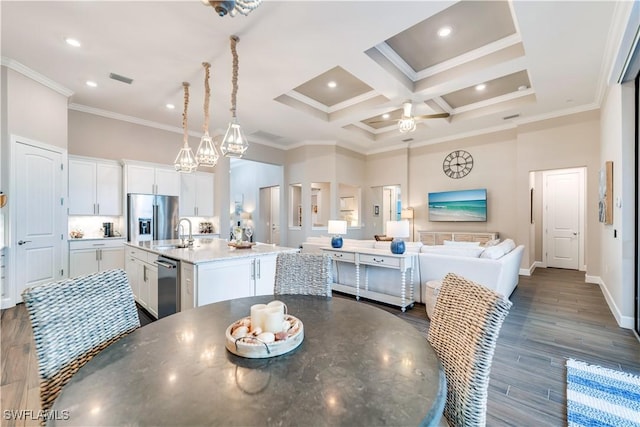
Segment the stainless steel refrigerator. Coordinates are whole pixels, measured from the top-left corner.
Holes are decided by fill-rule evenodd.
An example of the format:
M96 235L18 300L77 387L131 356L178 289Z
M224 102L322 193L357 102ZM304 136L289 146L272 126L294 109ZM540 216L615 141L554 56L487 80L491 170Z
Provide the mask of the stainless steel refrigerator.
M175 196L140 194L129 193L127 196L128 222L127 233L127 239L132 242L141 241L176 239L178 238L178 232L176 229L179 219L179 197Z

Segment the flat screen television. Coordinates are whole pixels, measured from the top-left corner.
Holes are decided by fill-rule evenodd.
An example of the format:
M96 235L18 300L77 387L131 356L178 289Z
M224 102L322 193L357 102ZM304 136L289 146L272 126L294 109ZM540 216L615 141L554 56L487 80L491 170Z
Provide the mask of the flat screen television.
M428 193L428 201L429 221L462 221L483 222L487 222L487 193L486 189L476 189L472 190L466 190L439 192Z

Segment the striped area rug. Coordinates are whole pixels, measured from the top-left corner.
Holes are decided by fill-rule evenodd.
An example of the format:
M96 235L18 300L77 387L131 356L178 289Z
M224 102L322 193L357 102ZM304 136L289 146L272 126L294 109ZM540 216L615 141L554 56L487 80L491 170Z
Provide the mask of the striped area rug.
M640 377L571 359L568 359L566 364L567 368L567 420L569 426L617 426L640 427Z

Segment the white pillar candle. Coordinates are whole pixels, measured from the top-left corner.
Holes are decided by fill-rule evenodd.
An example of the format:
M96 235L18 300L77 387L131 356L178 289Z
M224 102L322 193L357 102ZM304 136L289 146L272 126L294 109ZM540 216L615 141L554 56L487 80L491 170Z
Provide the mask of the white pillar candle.
M272 308L280 308L285 316L287 313L287 308L286 304L281 301L276 300L269 302L267 305L267 307Z
M278 307L273 307L265 309L265 314L263 318L263 330L274 333L281 332L283 327L284 315L282 308Z
M267 305L263 304L256 304L251 306L250 312L251 316L251 332L259 328L264 329L264 316L266 313Z

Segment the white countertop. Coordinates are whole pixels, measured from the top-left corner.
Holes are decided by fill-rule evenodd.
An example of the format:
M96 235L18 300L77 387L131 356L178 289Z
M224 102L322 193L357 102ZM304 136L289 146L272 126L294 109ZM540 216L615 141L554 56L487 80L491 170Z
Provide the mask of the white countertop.
M237 249L228 246L226 240L220 239L196 238L193 246L188 248L171 248L161 249L158 247L180 244L179 239L168 240L137 242L126 242L125 244L131 247L145 250L160 255L194 264L221 261L237 258L253 257L284 252L297 252L299 249L262 244L258 244L249 249Z

